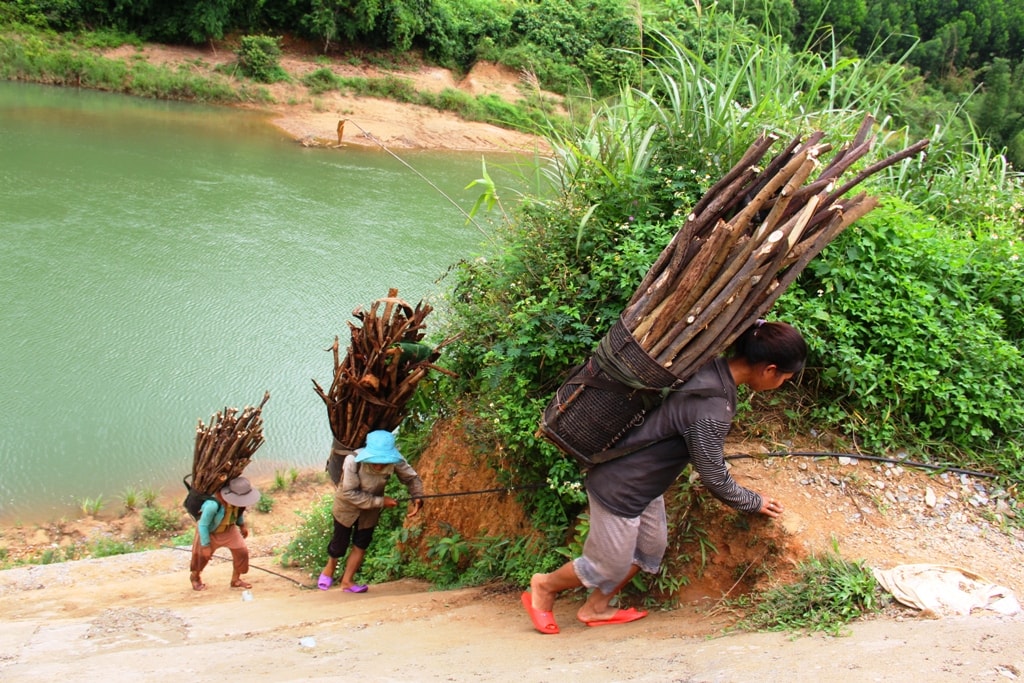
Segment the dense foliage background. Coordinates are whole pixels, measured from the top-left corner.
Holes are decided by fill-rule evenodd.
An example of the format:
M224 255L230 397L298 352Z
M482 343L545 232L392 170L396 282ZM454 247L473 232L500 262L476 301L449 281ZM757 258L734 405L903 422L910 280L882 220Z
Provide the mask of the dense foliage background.
M1014 85L1024 82L1024 4L1010 0L826 0L738 0L708 5L685 0L266 0L187 0L171 3L148 0L4 0L0 14L55 31L114 31L151 41L200 44L234 34L287 35L312 41L326 53L356 49L417 50L442 66L465 71L482 58L534 73L545 89L563 93L591 93L600 97L616 94L622 83L642 87L641 52L658 33L668 32L690 42L702 34L701 23L738 21L778 36L795 49L904 65L905 89L915 102L889 112L912 126L914 135L930 135L930 127L948 111L970 114L978 132L1019 167L1024 166L1024 93Z
M992 471L1012 494L1024 477L1024 410L1020 242L1024 228L1020 168L1024 161L1024 4L1006 1L763 0L705 5L691 2L430 0L266 0L258 4L229 1L20 0L0 3L0 76L42 78L81 56L61 46L47 68L38 56L69 36L103 37L201 43L230 34L272 35L271 44L243 40L239 56L272 73L275 38L285 34L313 41L328 55L357 54L370 48L420 52L440 64L465 70L480 58L498 61L532 74L543 88L567 94L572 121L521 119L548 137L557 153L547 172L548 189L489 216L498 247L485 258L459 264L449 279L448 334L462 334L445 358L460 377L430 384L404 434L410 439L441 415L476 415L473 437L503 453L501 473L511 483L548 480L552 487L526 500L537 527L561 540L576 520L565 514L583 501L576 466L534 435L543 407L569 368L589 355L690 208L764 129L778 131L784 139L819 128L837 143L849 138L866 113L876 116L880 155L925 137L932 139L928 153L872 178L866 189L882 198L882 206L834 241L779 301L772 315L794 322L808 336L813 356L799 383L771 398L747 397L753 407L775 409L799 433L833 433L833 448L909 454L922 459ZM550 565L552 557L536 557L536 566Z

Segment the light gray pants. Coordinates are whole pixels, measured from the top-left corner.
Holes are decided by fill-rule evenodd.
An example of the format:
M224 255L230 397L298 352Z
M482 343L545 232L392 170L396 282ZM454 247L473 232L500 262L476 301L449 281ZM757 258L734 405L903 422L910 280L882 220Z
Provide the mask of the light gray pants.
M643 571L653 574L658 572L667 546L667 523L664 499L660 496L652 501L638 517L626 518L618 516L605 508L594 498L588 495L590 528L584 544L582 556L573 561L574 570L584 586L609 594L626 578L632 565L637 565Z

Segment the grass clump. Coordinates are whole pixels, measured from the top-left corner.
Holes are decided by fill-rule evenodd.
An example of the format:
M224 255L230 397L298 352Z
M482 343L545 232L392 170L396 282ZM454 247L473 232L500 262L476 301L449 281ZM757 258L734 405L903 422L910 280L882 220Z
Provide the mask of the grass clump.
M268 494L263 493L254 508L260 513L267 514L271 512L275 503L274 498Z
M139 507L140 499L140 492L135 488L131 486L127 486L121 493L121 501L125 511L130 512L134 511Z
M870 569L861 561L846 561L835 552L812 556L797 567L797 580L793 583L779 586L766 592L756 599L749 614L734 626L734 630L822 632L835 636L843 635L843 627L862 616L880 611L882 606L878 584Z
M177 510L164 508L158 505L154 505L143 509L141 514L145 530L151 533L167 532L176 531L181 528L181 516Z
M83 514L88 517L93 517L99 514L99 512L105 507L105 501L102 494L94 498L86 498L81 501L80 507Z
M100 558L133 553L144 549L136 547L131 541L126 541L103 537L94 540L87 554L94 558Z

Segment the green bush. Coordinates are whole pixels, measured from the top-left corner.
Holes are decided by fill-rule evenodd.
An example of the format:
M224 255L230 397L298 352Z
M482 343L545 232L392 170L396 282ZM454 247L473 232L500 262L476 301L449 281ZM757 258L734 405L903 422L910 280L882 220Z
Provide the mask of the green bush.
M309 88L313 94L321 94L329 91L341 89L343 80L338 76L328 67L321 67L309 73L302 77L302 83Z
M263 493L255 506L256 511L265 514L271 512L275 503L274 498L268 494Z
M132 553L138 550L133 543L126 541L120 541L109 538L99 538L92 542L89 554L95 558L99 558Z
M158 505L155 505L150 507L146 507L142 510L141 515L145 529L149 532L154 533L159 533L178 530L181 526L181 514L179 510L164 508Z
M174 547L191 546L194 541L196 531L193 529L174 536L169 540L169 544Z
M1024 424L1024 391L1014 379L1024 373L1024 359L1019 348L1021 294L1024 289L1024 270L1017 268L1019 243L1012 239L957 234L911 206L892 199L834 241L807 269L779 307L808 337L813 353L805 379L819 391L813 418L856 437L868 449L887 450L894 444L920 444L938 450L988 453L1001 450L1018 437Z
M283 566L298 566L315 575L323 568L328 559L326 548L333 531L333 518L331 510L334 494L326 494L307 511L300 513L302 520L300 527L282 555L281 562Z
M263 35L246 35L241 38L239 47L235 52L241 72L246 76L258 82L265 83L271 83L288 80L288 76L279 63L281 52L279 38Z
M408 540L417 531L404 528L406 505L400 505L394 508L384 509L375 528L373 541L365 556L359 575L362 582L382 582L413 574L402 569L410 559L402 554L400 544ZM334 493L326 495L308 511L299 514L303 520L298 530L282 555L282 566L299 566L315 577L328 561L327 546L333 532L333 519L332 510ZM390 477L384 494L400 500L407 497L407 490L396 477ZM412 452L403 446L403 452Z

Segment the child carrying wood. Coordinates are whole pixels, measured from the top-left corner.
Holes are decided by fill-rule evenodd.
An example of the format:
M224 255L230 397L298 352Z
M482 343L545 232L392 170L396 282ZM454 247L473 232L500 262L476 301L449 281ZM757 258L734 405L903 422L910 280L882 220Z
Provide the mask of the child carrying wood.
M383 495L390 475L395 474L408 489L411 500L407 516L415 516L422 509L424 490L422 481L417 473L405 460L396 447L393 434L385 430L374 430L367 435L366 446L345 457L340 482L336 490L332 511L333 519L333 534L327 548L329 559L318 580L318 588L326 591L335 583L334 576L338 561L351 546L339 584L344 592L363 593L368 590L368 585L355 583L355 576L359 569L372 539L374 530L383 509L398 506L396 499Z
M232 555L233 570L230 587L249 589L252 585L241 578L249 570L249 553L245 540L249 534L244 519L245 508L259 501L261 494L245 477L237 477L230 480L209 499L203 503L195 534L190 565L190 578L193 589L197 591L205 590L206 586L201 579L201 573L212 558L214 552L221 547L228 547Z

